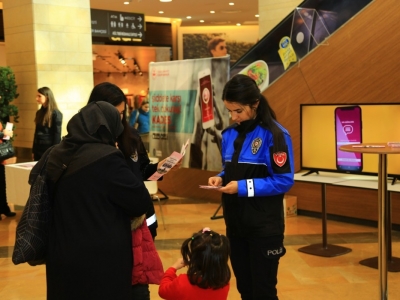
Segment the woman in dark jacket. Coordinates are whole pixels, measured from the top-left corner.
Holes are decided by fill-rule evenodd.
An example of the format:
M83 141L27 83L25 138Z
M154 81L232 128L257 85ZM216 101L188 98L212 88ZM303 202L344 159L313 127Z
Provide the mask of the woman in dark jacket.
M69 121L67 128L68 134L60 144L48 150L31 172L30 181L31 183L49 152L46 172L53 203L53 217L49 233L49 243L46 261L47 299L68 300L72 299L79 300L93 299L106 300L131 300L132 263L133 265L130 219L144 214L151 204L150 196L143 182L132 173L121 151L116 148L117 137L124 131L119 114L115 107L105 102L96 102L86 106Z
M35 129L33 145L32 150L32 160L38 161L46 150L53 145L58 144L61 140L62 113L58 109L54 96L50 88L46 87L38 88L38 93L36 97L36 102L42 106L36 113L35 122L36 126Z
M154 164L150 163L149 157L137 130L130 126L129 125L125 117L125 111L127 106L126 97L121 89L117 86L108 82L104 82L95 86L89 98L88 104L98 101L104 101L114 105L121 115L121 122L124 127L124 132L118 137L118 146L124 155L127 162L133 173L142 180L145 180L155 173L159 165L161 166L163 161ZM154 240L157 234L157 229L158 225L155 213L154 205L151 205L146 214L146 222ZM132 286L133 299L150 299L150 293L148 284L137 284Z

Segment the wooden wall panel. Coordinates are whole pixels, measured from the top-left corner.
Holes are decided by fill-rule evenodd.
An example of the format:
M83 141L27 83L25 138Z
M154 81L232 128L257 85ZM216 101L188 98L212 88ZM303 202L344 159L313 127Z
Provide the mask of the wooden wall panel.
M219 172L213 172L194 169L181 168L175 171L170 172L165 176L163 180L158 183L159 188L168 195L173 195L175 196L188 198L206 200L210 202L214 202L219 203L221 198L221 193L216 191L201 189L198 187L200 184L205 185L208 183L208 178L217 174Z

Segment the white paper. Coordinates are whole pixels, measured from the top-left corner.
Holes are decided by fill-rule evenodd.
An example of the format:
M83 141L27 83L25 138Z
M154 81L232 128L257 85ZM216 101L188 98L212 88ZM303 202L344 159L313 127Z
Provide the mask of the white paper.
M199 185L199 188L206 189L219 189L223 187L221 186L217 186L203 185Z
M182 159L183 155L175 151L174 151L157 170L154 174L147 179L148 180L157 180L161 177L167 173Z
M7 122L5 128L7 130L12 131L13 129L13 123ZM3 138L3 140L9 140L10 138L10 136L4 135Z
M179 153L175 151L171 154L157 171L151 176L146 180L153 180L155 181L167 173L182 159L185 154L186 149L189 144L189 139L188 139L185 144L183 144L181 148L181 152Z

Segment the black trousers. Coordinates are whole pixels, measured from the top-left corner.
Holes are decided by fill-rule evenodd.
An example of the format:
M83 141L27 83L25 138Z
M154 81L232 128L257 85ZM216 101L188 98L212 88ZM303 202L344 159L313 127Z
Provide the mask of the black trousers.
M287 252L283 245L283 234L282 236L249 238L228 237L230 241L231 249L231 263L237 283L237 288L243 300L278 300L276 287L277 281L277 276L279 259Z
M150 300L150 296L149 285L147 284L137 284L132 286L132 300Z
M0 164L0 214L3 213L9 213L10 211L10 209L7 202L6 191L5 169L5 166L2 164Z

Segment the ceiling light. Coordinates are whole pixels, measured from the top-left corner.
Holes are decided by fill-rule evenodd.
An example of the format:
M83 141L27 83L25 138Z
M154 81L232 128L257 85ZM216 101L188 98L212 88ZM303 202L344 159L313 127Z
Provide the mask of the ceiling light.
M164 12L163 11L159 11L159 14L163 14Z
M160 2L172 2L172 0L160 0Z
M191 16L188 16L185 18L190 19L191 19Z
M214 14L216 12L214 11L210 11L211 14Z
M257 14L254 16L258 18L260 16Z
M204 20L200 20L199 22L204 23Z
M239 23L235 24L238 26L241 26L241 24Z
M230 2L229 5L233 6L235 4L232 2Z
M131 2L125 1L124 4L127 5Z

